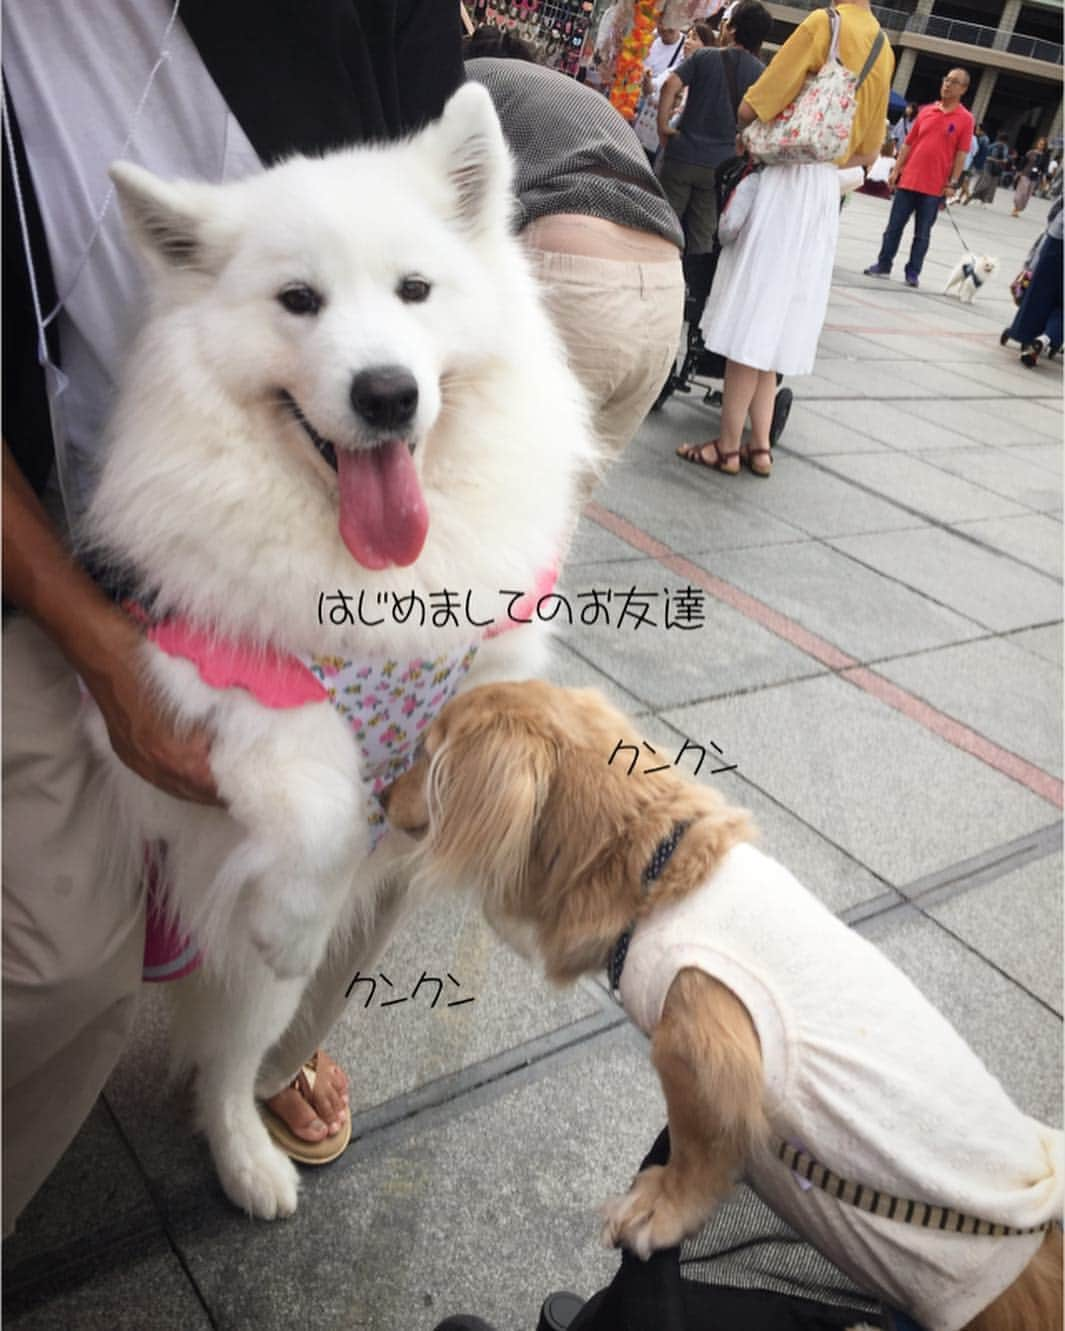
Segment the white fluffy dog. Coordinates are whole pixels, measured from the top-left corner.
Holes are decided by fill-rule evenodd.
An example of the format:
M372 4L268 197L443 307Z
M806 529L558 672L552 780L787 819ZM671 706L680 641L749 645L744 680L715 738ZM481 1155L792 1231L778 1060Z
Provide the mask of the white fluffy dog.
M956 291L961 303L972 303L977 292L992 275L998 266L997 258L987 255L978 255L970 253L963 256L952 271L944 288L943 295Z
M253 1088L264 1054L287 1027L332 938L353 927L352 957L366 965L377 948L371 903L387 851L373 849L366 803L413 753L420 731L465 673L478 646L477 677L530 674L538 661L545 626L533 623L486 644L471 620L505 619L508 592L547 587L573 520L574 479L595 463L583 396L566 364L511 229L510 160L487 93L468 85L454 95L440 120L407 141L291 160L249 179L221 186L163 181L128 163L112 168L126 219L150 274L150 304L124 378L104 465L86 525L85 543L133 578L148 624L142 666L177 718L213 732L211 764L225 810L182 803L147 785L112 758L98 713L89 724L106 755L133 855L148 841L166 842L169 905L204 957L176 1033L184 1061L196 1067L200 1114L224 1189L236 1205L267 1219L296 1209L297 1171L271 1142L255 1108ZM383 684L360 712L362 681L375 673ZM444 592L458 611L438 614Z

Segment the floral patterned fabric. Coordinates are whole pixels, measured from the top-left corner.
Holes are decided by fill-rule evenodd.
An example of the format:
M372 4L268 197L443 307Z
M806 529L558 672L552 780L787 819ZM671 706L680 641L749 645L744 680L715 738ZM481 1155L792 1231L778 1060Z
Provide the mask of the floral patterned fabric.
M818 72L808 75L798 96L769 121L754 120L743 132L743 140L752 157L765 164L804 164L833 162L843 154L849 141L856 108L858 91L878 57L884 41L883 32L878 34L862 71L858 76L840 62L838 53L840 21L838 11L833 8L827 11L831 28L831 43L827 60Z
M304 657L304 665L322 684L331 703L350 725L361 754L367 783L366 810L374 847L387 828L378 795L384 788L410 767L423 732L451 697L471 667L479 646L475 644L430 658L417 658L404 664L392 659L380 661L350 661L328 656Z

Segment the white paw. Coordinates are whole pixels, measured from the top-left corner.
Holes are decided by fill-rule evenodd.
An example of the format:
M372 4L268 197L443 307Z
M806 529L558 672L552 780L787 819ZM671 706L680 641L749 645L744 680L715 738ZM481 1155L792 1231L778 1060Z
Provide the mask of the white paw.
M623 1245L643 1260L647 1260L653 1252L675 1246L700 1228L713 1206L670 1196L672 1181L663 1167L654 1166L642 1171L627 1194L606 1201L599 1212L603 1222L601 1237L604 1246L613 1248Z
M227 1195L233 1203L253 1217L270 1220L291 1216L297 1208L298 1174L292 1162L270 1142L264 1131L263 1140L250 1143L243 1138L233 1137L216 1154L216 1163L221 1183Z

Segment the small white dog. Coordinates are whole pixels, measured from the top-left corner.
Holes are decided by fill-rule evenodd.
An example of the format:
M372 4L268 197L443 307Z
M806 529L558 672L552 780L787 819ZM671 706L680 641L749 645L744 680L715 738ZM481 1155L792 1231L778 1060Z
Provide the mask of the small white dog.
M112 168L127 224L149 271L150 306L127 367L83 543L132 577L146 633L142 667L178 720L212 732L211 766L225 809L177 801L140 780L114 758L97 712L89 728L107 763L135 865L145 842L165 842L170 911L204 957L174 1023L180 1062L196 1068L199 1110L223 1186L236 1205L267 1219L296 1209L297 1171L269 1139L253 1098L262 1058L288 1026L310 978L341 927L356 928L351 958L367 965L381 941L371 917L385 849L368 859L384 820L372 792L410 761L423 728L464 677L476 652L479 675L530 674L537 666L546 626L537 622L485 644L483 623L506 621L501 591L545 589L574 519L575 478L595 464L586 408L511 231L510 159L487 92L470 84L455 93L439 121L403 143L350 149L315 159L296 157L251 178L223 185L163 181L128 163Z
M972 303L978 291L993 274L998 266L997 258L987 255L978 255L969 252L960 260L952 271L944 288L943 295L956 290L961 303Z

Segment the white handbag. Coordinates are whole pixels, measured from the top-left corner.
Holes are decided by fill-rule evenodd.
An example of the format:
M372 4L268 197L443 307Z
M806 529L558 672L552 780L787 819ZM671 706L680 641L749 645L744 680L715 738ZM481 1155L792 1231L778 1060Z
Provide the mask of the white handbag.
M752 157L765 164L830 163L842 155L850 138L859 90L875 64L885 41L883 32L879 31L861 71L857 76L840 62L838 54L840 19L838 11L833 6L827 12L831 28L831 41L827 59L819 71L808 75L797 97L768 122L755 120L744 129L742 138Z

